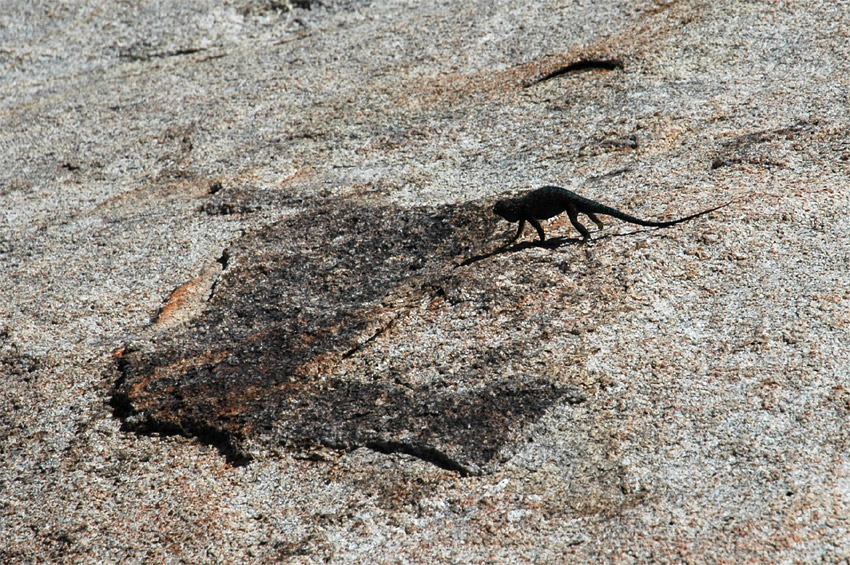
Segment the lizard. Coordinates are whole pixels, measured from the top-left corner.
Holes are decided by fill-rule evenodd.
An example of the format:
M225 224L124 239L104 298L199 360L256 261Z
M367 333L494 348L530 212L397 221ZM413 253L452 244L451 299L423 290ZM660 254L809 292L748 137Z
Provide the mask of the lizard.
M578 221L578 214L584 214L601 229L605 227L596 214L608 215L633 224L651 227L667 227L690 220L728 205L728 203L681 218L668 221L653 221L641 219L582 196L569 190L555 186L544 186L528 192L519 197L499 200L494 207L494 213L511 222L519 222L519 228L516 235L505 245L509 245L519 238L524 229L526 221L536 228L541 242L545 241L545 233L539 221L554 217L566 211L572 224L582 236L585 242L591 239L590 231Z

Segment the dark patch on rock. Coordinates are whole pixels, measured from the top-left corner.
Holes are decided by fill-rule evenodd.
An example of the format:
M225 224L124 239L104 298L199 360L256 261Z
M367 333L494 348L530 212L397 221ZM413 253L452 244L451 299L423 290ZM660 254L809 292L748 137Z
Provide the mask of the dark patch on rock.
M810 140L815 135L819 125L817 121L799 121L789 126L768 130L758 131L733 137L723 142L720 151L713 159L711 165L712 170L723 167L747 164L768 168L784 168L788 165L776 156L783 153L778 147L798 143L802 140Z
M417 304L439 296L444 282L463 284L451 268L486 245L497 223L484 203L408 208L365 204L357 200L329 199L266 229L246 236L224 254L225 268L202 312L187 327L127 346L117 354L121 376L114 389L113 406L129 430L192 435L218 446L233 462L249 459L246 442L304 450L322 446L344 450L366 447L385 453L403 452L464 474L482 471L518 429L532 421L568 392L543 379L514 384L499 378L499 360L475 364L463 378L463 386L409 386L394 378L368 374L338 376L332 370L341 361L367 347Z
M583 59L557 68L543 75L525 81L522 85L525 88L568 74L588 70L604 70L609 71L617 69L623 69L624 65L622 60L618 59Z
M130 62L145 61L196 54L206 49L195 47L185 47L170 49L158 50L157 46L149 44L146 40L129 46L119 49L119 59Z

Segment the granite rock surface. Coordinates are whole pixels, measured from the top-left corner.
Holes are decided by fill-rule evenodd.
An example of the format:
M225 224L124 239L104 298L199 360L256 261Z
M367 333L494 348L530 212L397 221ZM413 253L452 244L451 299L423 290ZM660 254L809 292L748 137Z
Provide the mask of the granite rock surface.
M841 2L425 2L303 1L95 2L6 2L0 13L0 529L0 562L482 562L838 562L850 558L850 218L850 12ZM609 219L583 244L565 216L545 222L551 243L537 246L533 231L506 247L515 227L491 214L495 199L545 184L560 185L640 217L667 220L729 202L709 215L666 229L646 229Z

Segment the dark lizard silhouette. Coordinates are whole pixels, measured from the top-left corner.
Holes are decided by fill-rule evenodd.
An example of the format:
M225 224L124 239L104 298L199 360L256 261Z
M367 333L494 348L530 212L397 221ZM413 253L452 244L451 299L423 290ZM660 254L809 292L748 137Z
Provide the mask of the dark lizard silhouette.
M536 228L541 241L545 241L545 233L539 220L549 219L566 211L572 224L580 233L586 241L591 239L590 231L578 221L578 214L584 214L600 228L604 226L595 214L608 215L633 224L652 227L666 227L690 220L728 205L728 203L681 218L669 221L655 221L643 220L584 197L564 188L553 186L545 186L528 192L520 197L500 200L495 204L494 212L510 222L519 222L519 228L516 234L506 245L512 243L522 234L526 221Z

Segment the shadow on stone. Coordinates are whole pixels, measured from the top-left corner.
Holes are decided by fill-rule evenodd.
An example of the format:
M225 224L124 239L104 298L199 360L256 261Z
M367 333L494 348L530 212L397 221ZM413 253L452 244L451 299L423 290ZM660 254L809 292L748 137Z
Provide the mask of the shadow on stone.
M127 429L142 432L177 433L193 436L217 446L235 464L251 458L247 443L301 450L320 446L346 450L365 447L384 453L402 452L462 474L485 472L505 443L569 391L542 380L514 383L501 380L498 359L477 364L450 386L412 388L386 375L339 376L332 369L341 361L364 350L416 304L438 295L444 279L462 277L451 268L458 258L475 254L495 230L495 219L483 203L407 209L340 201L317 205L269 228L247 235L226 252L227 264L202 312L184 326L156 331L116 353L120 373L111 402Z

